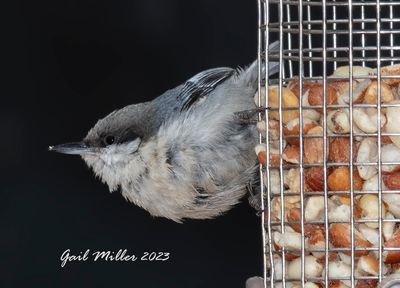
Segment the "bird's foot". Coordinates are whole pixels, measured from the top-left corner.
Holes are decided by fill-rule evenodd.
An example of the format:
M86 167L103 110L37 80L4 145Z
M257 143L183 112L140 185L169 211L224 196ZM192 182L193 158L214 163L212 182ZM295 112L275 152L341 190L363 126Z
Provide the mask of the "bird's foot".
M264 107L258 107L254 109L245 110L236 112L234 114L235 119L239 122L243 124L255 125L257 122L257 117L258 113L263 113L268 108Z
M260 216L263 211L262 209L261 200L261 192L259 188L257 188L257 191L254 191L252 187L251 189L248 189L249 193L248 202L249 200L249 205L256 210L256 215L259 216Z

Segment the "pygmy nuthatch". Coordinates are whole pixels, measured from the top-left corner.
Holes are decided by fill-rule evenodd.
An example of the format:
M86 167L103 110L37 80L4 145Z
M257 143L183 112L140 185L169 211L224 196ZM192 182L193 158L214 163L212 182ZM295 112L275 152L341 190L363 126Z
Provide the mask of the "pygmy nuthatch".
M253 96L257 90L258 66L256 61L246 69L216 68L201 72L175 88L167 91L152 101L127 106L110 114L97 122L84 139L80 142L51 146L49 150L67 154L76 154L81 156L99 178L109 186L111 192L119 188L126 199L145 209L154 216L161 216L180 222L185 218L205 219L215 217L228 210L237 203L246 192L246 187L256 180L256 159L253 149L257 142L257 133L254 125L250 125L238 117L238 111L254 111L255 107ZM269 63L269 75L278 71L278 63ZM270 50L277 50L278 42L271 44Z

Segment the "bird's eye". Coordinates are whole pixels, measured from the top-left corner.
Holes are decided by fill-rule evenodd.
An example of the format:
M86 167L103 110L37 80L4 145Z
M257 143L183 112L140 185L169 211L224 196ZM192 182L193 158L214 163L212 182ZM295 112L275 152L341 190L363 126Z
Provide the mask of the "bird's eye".
M107 145L112 145L115 141L115 137L111 135L109 135L104 138L104 143Z

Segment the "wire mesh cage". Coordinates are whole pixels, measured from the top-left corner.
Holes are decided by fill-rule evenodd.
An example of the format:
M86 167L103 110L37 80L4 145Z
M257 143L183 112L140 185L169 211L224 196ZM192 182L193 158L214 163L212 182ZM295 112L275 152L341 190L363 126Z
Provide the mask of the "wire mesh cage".
M389 279L400 279L400 66L400 1L278 0L259 0L258 58L259 68L258 106L267 108L259 116L257 127L260 133L259 144L256 149L261 164L260 169L263 214L262 221L264 252L264 285L272 287L377 287ZM280 62L280 71L276 76L269 76L268 71L271 62ZM279 41L278 49L273 48L274 41Z

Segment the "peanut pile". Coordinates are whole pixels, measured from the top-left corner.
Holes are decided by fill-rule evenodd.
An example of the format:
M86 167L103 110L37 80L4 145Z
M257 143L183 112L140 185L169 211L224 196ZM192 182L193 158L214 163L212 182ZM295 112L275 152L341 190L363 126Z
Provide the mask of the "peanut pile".
M269 187L271 197L268 201L272 210L265 212L267 224L270 216L274 254L275 280L282 280L282 251L284 247L286 287L298 287L301 274L301 262L302 232L304 233L305 263L304 269L307 287L317 287L325 285L325 238L329 240L328 287L351 287L351 218L354 218L354 271L356 287L377 287L379 268L379 237L384 248L400 248L400 213L400 136L389 134L400 133L400 107L387 107L386 104L400 104L400 78L382 78L380 85L380 95L381 109L378 109L378 84L375 78L378 70L359 66L353 66L353 84L348 83L349 66L337 68L326 84L326 108L324 117L323 85L322 81L302 81L302 97L299 97L299 80L292 80L282 87L282 116L278 112L279 88L275 86L268 86L268 118L257 123L257 130L264 136L268 127L269 162L267 159L267 144L258 144L255 149L259 162L270 167L269 181L264 177L264 184ZM382 273L385 277L400 273L400 250L382 250ZM381 68L381 75L400 75L400 64ZM302 108L302 158L300 154L300 104ZM257 105L265 106L265 95L261 95L261 104L257 92L254 99ZM324 156L324 118L326 122L326 147ZM379 210L379 182L382 190L382 202ZM327 189L327 215L325 215L325 185ZM381 179L379 179L378 158L380 149ZM303 212L301 208L301 190L303 190ZM302 211L304 223L303 230L300 224ZM350 100L354 104L350 115ZM281 178L284 191L281 195ZM378 130L382 136L378 142ZM353 187L353 199L349 194ZM327 231L325 225L326 217L328 221ZM280 169L282 163L283 176ZM351 135L351 121L353 125ZM379 227L382 233L380 238Z

